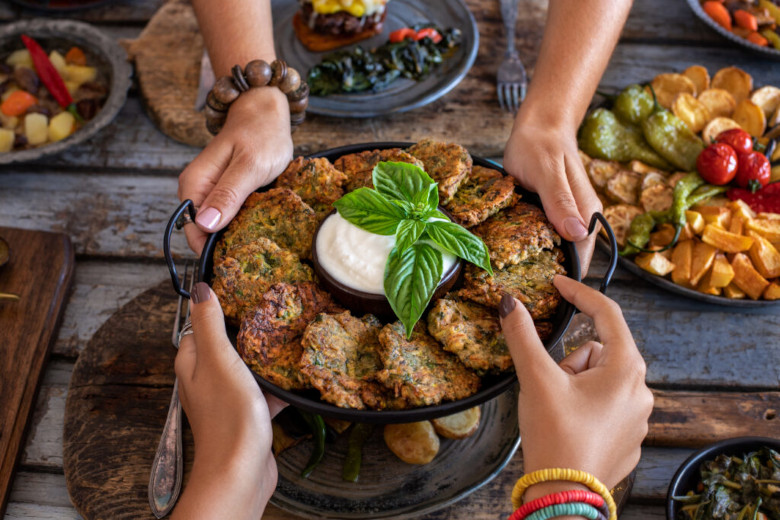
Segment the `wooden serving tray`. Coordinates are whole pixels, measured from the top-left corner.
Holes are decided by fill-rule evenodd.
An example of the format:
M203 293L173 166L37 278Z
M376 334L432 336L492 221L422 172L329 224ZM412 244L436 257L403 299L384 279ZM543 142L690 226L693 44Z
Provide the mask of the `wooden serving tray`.
M74 254L69 238L63 234L0 227L0 236L10 245L10 262L0 269L0 291L20 295L20 301L0 301L0 517L4 516L15 467L23 446L24 436L35 401L44 366L54 342L72 280L74 265Z

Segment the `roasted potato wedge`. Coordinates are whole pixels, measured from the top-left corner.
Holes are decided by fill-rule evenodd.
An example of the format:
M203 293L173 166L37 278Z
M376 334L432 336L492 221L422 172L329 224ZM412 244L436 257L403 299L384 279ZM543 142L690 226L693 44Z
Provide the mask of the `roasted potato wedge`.
M634 205L624 204L616 204L605 208L603 213L614 233L619 247L623 248L626 244L626 237L632 221L635 217L644 212L640 207Z
M694 244L693 240L679 241L672 251L672 256L671 261L675 267L671 274L672 281L677 284L683 286L690 286L691 271L692 263L692 256Z
M755 90L750 96L750 100L761 108L766 115L773 115L780 105L780 88L768 85Z
M702 132L702 139L706 145L713 143L718 135L723 132L735 128L742 128L735 120L725 117L716 117L709 122L704 128Z
M748 99L744 99L738 103L732 117L736 123L753 137L760 137L764 134L766 127L766 116L760 106Z
M713 286L710 279L709 272L702 280L696 288L697 291L710 295L715 296L719 296L721 292L721 288Z
M712 287L723 288L730 284L734 277L734 270L726 258L725 254L721 253L717 253L713 262L712 268L705 277L705 282Z
M665 108L670 109L676 97L682 93L695 94L696 90L695 84L687 77L681 74L673 73L664 73L658 75L652 80L651 85L656 97L658 103Z
M436 432L443 437L451 439L462 439L471 436L478 428L480 423L481 413L480 407L477 406L449 416L433 419L432 423Z
M754 241L748 253L753 265L760 274L767 279L780 277L780 252L766 239L757 233L749 230L750 236Z
M689 282L691 286L696 286L711 267L718 249L703 242L696 241L693 247L691 266L691 275Z
M682 72L682 74L692 81L696 89L694 94L697 95L709 88L710 84L710 76L708 70L704 67L700 65L692 65Z
M724 288L723 293L726 297L734 299L744 299L747 295L732 282Z
M706 106L712 118L721 117L731 117L736 106L736 102L733 96L727 91L723 89L714 89L710 88L700 93L697 100Z
M690 225L694 233L699 234L702 232L706 224L706 222L700 212L690 210L686 210L685 213L688 225Z
M610 199L618 203L631 204L637 204L639 197L639 192L643 176L635 172L628 170L621 170L607 180L605 193Z
M673 202L673 189L665 183L652 186L642 190L640 195L639 202L645 211L664 211L670 208Z
M384 427L384 440L389 449L400 459L409 464L426 464L432 461L439 451L440 441L430 420L412 423L398 424L389 424Z
M697 206L693 209L701 214L706 224L712 224L720 227L724 229L728 228L731 220L731 212L728 208L720 206Z
M746 228L755 232L762 236L774 244L780 242L780 219L772 219L756 218L746 223Z
M598 190L605 190L608 180L616 174L622 169L620 163L613 161L607 161L599 159L591 159L586 167L586 171L594 187Z
M731 233L720 227L713 224L706 224L701 238L703 242L711 245L725 252L732 253L736 253L749 250L754 243L754 239L743 235L738 235Z
M711 88L721 88L731 93L737 103L748 98L753 89L753 79L748 73L741 69L732 66L721 69L713 76L711 83Z
M756 300L760 298L765 290L770 284L754 267L748 256L742 253L737 253L734 257L731 264L735 274L733 281L735 285L747 294L751 299Z
M653 274L660 276L664 276L674 270L675 265L661 253L656 252L654 253L640 253L634 259L636 264L643 269Z
M657 228L658 230L650 234L650 238L647 247L649 249L660 249L666 247L673 240L675 233L675 228L670 224L663 224Z
M683 92L676 97L671 108L673 113L685 123L691 131L698 134L712 118L707 106L698 100L690 93Z
M780 299L780 285L777 281L773 281L775 282L770 283L765 290L763 294L763 298L767 300L776 300Z
M745 219L745 221L753 219L757 216L755 212L743 201L738 199L728 203L727 206L732 212L732 216L740 216ZM771 215L777 215L780 219L780 215L776 214Z

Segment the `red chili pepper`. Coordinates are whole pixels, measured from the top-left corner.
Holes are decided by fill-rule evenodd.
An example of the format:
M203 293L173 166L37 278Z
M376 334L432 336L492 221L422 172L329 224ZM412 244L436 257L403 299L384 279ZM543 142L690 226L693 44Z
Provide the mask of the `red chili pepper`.
M765 212L780 213L780 182L776 182L765 186L757 192L753 193L746 189L736 188L729 189L726 196L731 200L741 200L748 204L755 212Z
M418 41L422 39L427 37L432 39L433 43L438 43L441 41L442 37L435 28L424 28L419 30L416 34L414 38Z
M413 29L406 27L407 28L402 28L392 32L389 36L389 41L392 43L399 43L403 41L407 38L415 39L416 33Z
M78 110L61 76L49 59L42 47L33 39L23 34L21 38L25 46L30 53L33 64L41 81L62 108L72 113L78 122L83 122L83 119L78 112Z

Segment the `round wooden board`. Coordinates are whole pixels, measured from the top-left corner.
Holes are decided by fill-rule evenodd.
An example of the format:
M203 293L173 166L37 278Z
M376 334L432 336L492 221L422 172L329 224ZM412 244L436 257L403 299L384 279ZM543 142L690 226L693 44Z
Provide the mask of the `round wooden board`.
M168 280L140 295L124 306L103 324L80 355L74 368L66 403L63 438L63 463L68 491L74 506L85 519L154 519L148 504L147 489L151 465L165 420L174 380L173 363L176 352L171 343L171 330L177 299ZM185 463L192 460L190 430L185 430L185 446L191 451L185 453Z

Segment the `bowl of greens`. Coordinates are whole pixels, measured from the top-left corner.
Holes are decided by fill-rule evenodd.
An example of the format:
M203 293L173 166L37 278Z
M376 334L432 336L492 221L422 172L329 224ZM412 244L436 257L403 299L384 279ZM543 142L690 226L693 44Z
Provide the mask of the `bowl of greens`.
M667 493L666 520L732 519L737 520L780 520L780 439L763 437L738 437L717 442L694 453L682 464L673 477Z

